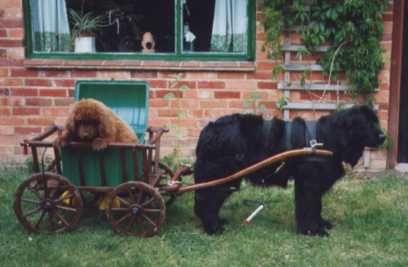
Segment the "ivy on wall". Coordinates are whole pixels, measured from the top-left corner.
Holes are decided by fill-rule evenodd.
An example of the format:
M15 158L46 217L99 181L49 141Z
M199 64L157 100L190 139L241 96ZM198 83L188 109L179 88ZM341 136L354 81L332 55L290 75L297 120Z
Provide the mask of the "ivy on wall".
M357 95L367 95L374 92L379 86L378 75L384 64L383 51L380 43L383 33L383 24L382 17L390 1L384 0L264 0L264 18L263 22L266 34L266 40L264 44L264 48L270 58L276 58L281 56L282 35L284 30L292 28L298 31L306 47L305 53L311 53L317 46L329 45L330 49L325 53L319 63L323 66L325 74L329 75L330 79L335 80L339 72L343 70L351 86L352 94Z

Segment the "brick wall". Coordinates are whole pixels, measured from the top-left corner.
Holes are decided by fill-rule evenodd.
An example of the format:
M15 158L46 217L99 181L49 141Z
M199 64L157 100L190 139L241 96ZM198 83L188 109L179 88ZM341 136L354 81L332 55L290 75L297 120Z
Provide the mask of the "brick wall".
M61 124L66 116L69 104L73 102L73 88L76 80L93 79L146 80L151 86L150 101L149 126L169 126L172 132L165 136L163 150L166 154L177 147L187 156L192 155L199 132L208 121L228 113L250 111L255 107L253 102L254 92L259 96L256 106L262 105L265 109L264 113L266 117L282 115L276 106L277 101L282 97L282 92L278 90L276 81L272 81L272 68L281 62L270 61L261 50L264 36L260 22L263 13L258 10L257 19L256 63L244 62L164 62L84 61L42 60L27 60L24 56L23 38L24 34L22 0L0 0L0 158L2 162L8 160L22 160L24 157L18 143L23 139L39 133L52 123ZM382 127L387 128L390 67L388 61L380 76L381 82L380 92L376 96L376 100L380 107L380 115ZM390 59L392 19L392 12L388 11L384 17L385 32L382 44L386 51L386 59ZM312 119L318 117L322 113L291 112L292 116L301 114ZM375 157L377 164L385 166L385 153L377 153ZM293 97L301 101L309 99L310 95L306 93L295 93ZM319 74L312 73L310 79L325 79ZM303 60L315 60L314 56ZM296 79L295 74L292 79Z

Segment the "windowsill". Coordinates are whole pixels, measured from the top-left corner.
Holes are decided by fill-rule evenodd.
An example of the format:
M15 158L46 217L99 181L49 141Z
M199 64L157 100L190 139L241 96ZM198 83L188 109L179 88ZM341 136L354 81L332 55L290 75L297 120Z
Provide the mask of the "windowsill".
M43 59L27 59L23 61L26 68L41 69L82 69L105 70L163 70L186 71L227 71L246 72L255 71L256 67L254 62L242 61L225 61L221 62L217 61L149 61L114 60L116 61L106 60L77 60Z

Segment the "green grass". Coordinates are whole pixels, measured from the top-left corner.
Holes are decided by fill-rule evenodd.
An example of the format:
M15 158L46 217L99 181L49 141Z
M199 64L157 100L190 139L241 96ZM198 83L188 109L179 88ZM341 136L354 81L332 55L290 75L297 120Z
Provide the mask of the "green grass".
M159 235L148 239L141 239L118 236L112 232L109 225L99 216L85 216L78 229L68 234L53 236L28 234L17 221L12 210L13 196L17 185L28 176L23 170L2 170L0 174L0 266L201 266L373 266L408 266L408 180L399 178L392 174L386 174L371 180L346 179L338 183L324 199L324 216L334 221L336 225L329 238L309 237L296 235L293 214L293 186L285 190L276 188L268 189L255 188L244 185L241 192L234 194L227 202L220 215L230 220L224 234L219 236L209 236L203 233L199 221L192 215L193 193L187 193L182 196L172 205L168 207L166 222ZM254 207L241 204L244 199L259 200L265 203L266 207L254 220L251 225L242 225L241 221L253 211Z

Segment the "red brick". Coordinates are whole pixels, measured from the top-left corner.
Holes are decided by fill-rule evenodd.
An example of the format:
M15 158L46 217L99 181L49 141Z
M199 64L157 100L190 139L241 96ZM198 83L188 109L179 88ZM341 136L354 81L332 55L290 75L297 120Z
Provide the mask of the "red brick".
M180 91L163 90L162 90L155 92L155 96L158 98L165 98L166 96L170 96L178 98L181 98L182 96L182 92Z
M23 80L19 79L4 79L3 84L7 86L22 86L23 84Z
M153 71L132 71L131 73L131 77L134 78L147 79L152 78L156 78L158 77L158 73Z
M262 62L258 62L257 65L257 70L268 70L272 71L275 66L276 68L277 63L266 61L267 62L263 61Z
M56 86L61 87L74 87L75 85L75 80L55 80L54 82Z
M17 125L15 126L23 125L24 123L24 119L13 117L9 117L7 118L3 117L1 118L0 119L0 125Z
M37 128L25 127L16 127L15 129L15 133L18 134L26 135L28 134L39 133L41 132L41 128L35 127Z
M40 113L40 112L39 108L14 108L13 111L13 115L39 115Z
M175 82L170 82L170 87L172 88L181 89L179 88L196 89L197 87L197 83L192 81L179 81Z
M272 72L254 72L256 73L251 73L247 75L248 80L249 79L266 80L271 80L272 78Z
M58 98L54 99L54 104L57 106L68 106L72 104L73 102L74 104L74 99L72 98Z
M240 98L241 95L240 92L215 92L214 96L216 97L214 98L225 99L233 99Z
M68 77L69 75L69 71L55 70L46 70L45 72L44 70L41 76L50 77ZM61 85L56 85L59 86L63 86ZM57 82L58 81L54 82L57 83Z
M14 96L36 96L38 95L38 91L37 89L25 88L12 88L11 91L11 95Z
M22 69L12 69L11 72L11 76L14 77L36 77L38 76L38 72L37 71Z
M9 103L8 98L0 98L0 106L4 106L3 107L7 105L9 105ZM9 94L7 92L7 90L4 94L0 88L0 96L1 94L5 95Z
M206 109L211 108L225 108L227 107L227 103L224 101L200 101L200 108Z
M71 77L89 77L93 78L97 76L97 72L96 71L84 70L75 70L71 72Z
M39 98L27 98L26 101L26 105L29 106L51 106L52 102L52 100L51 99Z
M56 89L43 89L45 90L40 90L40 96L44 96L61 97L67 97L66 90Z
M258 82L258 88L261 89L277 89L277 84L274 82Z
M24 36L24 32L22 28L18 28L16 29L12 29L8 30L8 37L10 37L16 39L22 39Z
M8 69L0 69L0 77L7 77L8 75Z
M148 82L151 88L167 88L167 86L168 82L164 80L153 80Z
M0 29L0 37L6 37L7 35L6 31L2 29Z
M43 115L52 117L65 116L68 114L69 107L65 108L61 107L54 108L50 107L42 110Z
M150 107L154 108L157 107L168 107L169 105L169 101L164 99L150 99Z
M158 115L161 117L177 117L180 112L179 110L171 109L166 109L164 110L160 110L158 111Z
M0 47L21 47L23 44L21 40L14 40L2 39L4 40L0 40ZM1 21L0 24L1 26Z
M51 82L49 80L39 79L27 79L25 82L26 85L31 86L42 86L47 87L51 86Z
M0 107L0 115L4 116L8 116L11 115L10 109L8 108L4 108Z
M246 78L246 74L237 72L221 72L217 74L217 75L219 79L244 79Z
M29 118L27 122L28 125L36 125L45 126L52 125L54 122L54 120L48 118L44 118L40 117L38 118Z
M198 88L201 89L224 89L225 87L225 82L215 81L205 81L201 82L198 82Z
M22 19L0 19L0 25L4 28L21 28L23 27L23 23Z

